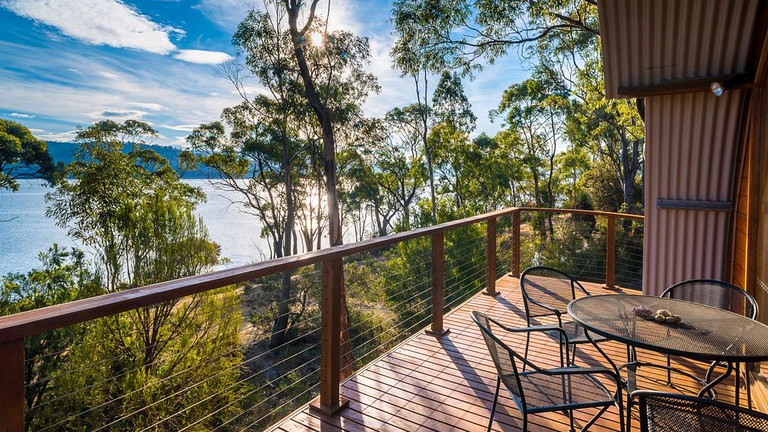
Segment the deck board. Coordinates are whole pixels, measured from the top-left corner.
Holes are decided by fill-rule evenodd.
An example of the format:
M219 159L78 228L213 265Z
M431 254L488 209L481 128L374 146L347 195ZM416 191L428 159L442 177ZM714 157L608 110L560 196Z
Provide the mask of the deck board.
M340 390L342 397L350 400L350 406L335 416L326 416L310 411L307 404L271 428L275 431L367 432L371 431L414 432L472 431L485 430L495 388L496 372L478 328L470 318L470 311L477 310L483 312L505 324L515 327L525 326L524 310L517 279L505 275L496 284L501 294L495 297L478 294L445 316L445 327L451 330L450 334L439 338L419 332L345 381ZM516 431L522 427L522 418L511 399L502 392L493 426L493 431ZM532 340L529 356L536 363L555 366L559 363L556 345L546 338L538 336ZM560 412L529 416L529 431L567 431L568 417ZM665 372L644 367L638 384L641 388L668 391ZM579 345L576 363L582 366L609 366L592 346ZM619 431L618 414L615 408L610 408L590 430L599 431ZM605 342L600 345L614 361L620 364L626 359L626 346L613 342ZM702 377L706 369L706 364L680 359L673 359L674 366ZM718 399L733 402L733 376L717 387ZM697 388L694 382L677 375L673 378L675 391L694 393ZM650 351L638 350L640 360L663 364L666 358ZM597 410L593 409L575 412L576 428L586 423ZM523 336L517 335L506 340L511 346L523 349ZM599 286L585 284L592 293L605 292ZM742 388L742 405L746 405L746 395ZM637 426L637 412L632 415Z

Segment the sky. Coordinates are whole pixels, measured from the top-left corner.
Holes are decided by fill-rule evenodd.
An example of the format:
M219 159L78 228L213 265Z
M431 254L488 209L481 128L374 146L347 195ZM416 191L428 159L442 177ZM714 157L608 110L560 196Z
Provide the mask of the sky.
M231 83L219 75L222 62L238 60L231 44L232 34L249 9L263 7L263 0L161 0L139 1L102 0L0 0L0 117L21 122L39 138L51 141L70 141L78 128L106 119L118 121L137 119L151 124L160 134L155 144L185 146L185 138L197 125L218 120L223 109L240 101ZM344 29L369 38L372 56L368 70L377 76L382 90L380 94L371 95L364 106L366 115L380 117L392 108L416 102L413 79L402 78L393 67L389 53L395 37L389 20L392 6L389 0L330 0L329 29ZM504 89L528 76L527 68L513 55L499 60L464 82L465 91L478 118L476 134L483 132L493 135L501 126L489 120L488 112L497 105ZM318 10L325 14L329 5L322 0Z

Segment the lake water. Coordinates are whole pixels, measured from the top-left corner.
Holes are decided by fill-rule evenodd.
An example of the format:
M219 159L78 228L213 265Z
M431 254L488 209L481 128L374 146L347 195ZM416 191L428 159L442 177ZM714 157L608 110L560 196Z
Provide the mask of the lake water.
M66 236L66 230L56 226L53 220L45 216L46 204L43 196L53 189L41 185L35 181L21 181L18 193L0 189L0 252L0 276L10 272L25 272L39 265L37 255L39 251L47 250L54 242L62 246L75 246L75 242ZM242 207L231 202L238 196L234 193L217 190L205 180L186 180L190 185L201 187L209 199L198 206L196 213L202 217L208 229L211 239L221 245L222 256L230 260L226 267L245 264L261 260L263 256L268 256L269 251L267 242L259 236L261 227L256 217L239 211Z

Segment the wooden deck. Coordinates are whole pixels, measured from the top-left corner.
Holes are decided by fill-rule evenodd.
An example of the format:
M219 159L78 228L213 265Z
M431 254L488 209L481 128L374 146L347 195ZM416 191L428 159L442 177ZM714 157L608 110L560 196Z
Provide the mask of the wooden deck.
M524 311L517 278L504 276L497 282L497 289L502 293L495 297L478 294L445 317L445 326L452 332L441 338L418 333L344 382L341 390L342 396L350 400L349 407L332 418L310 412L306 405L270 429L274 431L403 431L483 431L487 425L496 381L495 370L479 330L470 317L470 311L479 310L511 326L525 326ZM523 422L518 410L502 389L493 427L495 431L519 431ZM560 412L529 416L529 430L534 431L563 431L568 429L568 417ZM532 339L530 356L536 363L555 365L558 360L557 347L550 339ZM646 389L671 390L666 385L666 376L662 371L646 368L638 372L642 377L638 387ZM576 363L581 366L608 365L592 346L579 345ZM601 431L619 431L617 410L611 407L590 430ZM620 365L626 358L626 347L611 341L600 345ZM704 364L680 359L675 366L702 377L706 368ZM719 400L733 402L733 377L717 388ZM696 386L681 376L673 376L675 390L694 394ZM664 357L648 351L638 351L640 360L664 363ZM576 413L576 429L580 428L595 413L593 409ZM608 292L595 285L586 287L594 294ZM508 339L510 346L522 348L521 340ZM633 413L633 430L637 430L637 414ZM746 406L746 395L742 389L742 405Z

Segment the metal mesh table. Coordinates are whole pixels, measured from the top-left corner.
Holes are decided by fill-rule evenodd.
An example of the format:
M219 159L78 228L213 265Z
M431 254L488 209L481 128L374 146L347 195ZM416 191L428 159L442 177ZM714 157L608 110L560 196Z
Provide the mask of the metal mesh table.
M717 308L681 300L649 296L620 295L597 295L574 300L568 306L568 312L576 321L590 332L625 344L631 347L651 350L659 353L679 356L702 361L722 361L728 365L723 375L705 384L699 395L706 393L729 375L735 362L758 362L768 360L768 326L744 316ZM653 311L664 309L681 316L682 320L679 324L663 324L635 314L637 307L645 307ZM610 359L605 357L616 367Z

